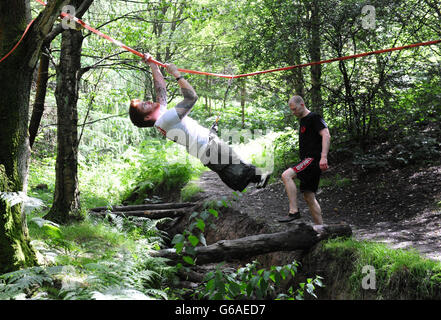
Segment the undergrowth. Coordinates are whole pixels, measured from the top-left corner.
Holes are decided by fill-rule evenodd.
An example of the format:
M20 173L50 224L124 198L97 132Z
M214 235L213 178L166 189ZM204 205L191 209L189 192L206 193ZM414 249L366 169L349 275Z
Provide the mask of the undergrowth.
M155 226L159 222L143 218L130 219L113 216L110 222L102 219L98 220L90 217L84 222L64 226L60 226L34 215L28 222L30 235L32 243L39 253L41 266L29 268L5 274L0 275L0 300L9 299L36 299L40 300L57 299L75 300L94 299L168 299L169 283L173 283L175 270L166 264L164 259L150 257L149 251L158 249L162 243L163 236Z
M437 261L426 259L420 256L416 250L392 249L383 244L365 241L357 241L353 239L335 239L327 241L324 245L324 250L331 252L337 260L342 260L337 263L352 265L352 272L349 278L349 283L353 297L358 299L363 293L362 285L363 278L367 276L367 272L363 272L363 267L368 266L372 266L375 271L375 289L374 294L377 299L395 299L399 298L408 299L436 299L440 297L441 293L441 263Z

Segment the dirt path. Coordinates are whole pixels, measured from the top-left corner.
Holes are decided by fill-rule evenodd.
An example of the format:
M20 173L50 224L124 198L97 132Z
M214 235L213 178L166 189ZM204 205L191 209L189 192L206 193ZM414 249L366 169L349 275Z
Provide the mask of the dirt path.
M441 166L434 166L426 168L410 168L365 176L358 178L356 174L341 172L336 176L336 172L328 171L323 177L331 181L328 186L320 188L317 198L322 207L324 223L337 223L344 221L351 225L355 238L385 243L394 248L414 248L427 257L433 259L441 261L441 208L437 204L441 199ZM287 229L289 224L276 222L276 219L288 213L288 202L283 183L279 180L263 189L256 189L252 184L239 200L234 201L234 208L244 214L248 215L258 222L264 223L268 229L274 232ZM203 190L199 197L209 199L234 198L232 190L225 186L214 172L209 171L202 174L199 183ZM299 208L302 213L302 218L293 223L304 222L312 224L311 216L302 197L299 193ZM349 182L340 188L337 178L350 177Z

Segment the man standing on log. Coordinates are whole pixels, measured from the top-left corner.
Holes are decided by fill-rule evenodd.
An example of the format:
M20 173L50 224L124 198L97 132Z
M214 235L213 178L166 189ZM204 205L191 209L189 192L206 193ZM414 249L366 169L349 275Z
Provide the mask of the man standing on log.
M182 76L174 64L166 64L166 69L176 80L181 90L184 99L173 108L167 110L167 97L165 80L158 67L152 60L150 54L145 54L143 61L149 65L152 71L156 96L156 102L144 101L137 99L131 101L129 112L130 118L133 124L139 127L155 127L167 138L186 147L188 153L200 159L203 164L218 174L221 179L227 186L236 191L243 191L249 183L256 183L256 188L264 188L269 180L270 174L257 174L256 167L241 160L234 150L219 138L215 129L210 130L202 126L188 115L198 98L196 92L186 79Z
M315 197L315 193L317 192L321 174L321 172L328 169L328 163L327 159L330 143L330 135L327 124L319 114L312 112L306 108L303 98L296 95L291 98L288 103L293 114L300 120L299 137L299 152L301 161L283 172L282 178L289 201L289 212L287 217L277 220L280 222L288 222L300 218L300 214L297 201L297 190L293 179L297 177L300 181L300 190L309 208L313 221L316 226L321 226L323 223L320 206Z

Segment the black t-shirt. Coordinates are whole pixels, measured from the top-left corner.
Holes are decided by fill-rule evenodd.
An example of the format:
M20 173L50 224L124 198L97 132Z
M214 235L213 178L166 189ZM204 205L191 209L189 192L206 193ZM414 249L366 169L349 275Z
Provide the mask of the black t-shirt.
M328 127L326 123L322 117L318 114L314 112L310 112L308 115L300 119L299 140L299 148L300 158L303 159L309 157L316 159L320 159L322 148L322 137L319 133L321 130Z

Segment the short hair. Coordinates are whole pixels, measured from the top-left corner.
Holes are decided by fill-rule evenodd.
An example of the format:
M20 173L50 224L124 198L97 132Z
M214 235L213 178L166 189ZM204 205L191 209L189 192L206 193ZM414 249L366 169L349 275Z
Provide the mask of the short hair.
M289 100L289 104L293 103L298 106L300 106L302 104L304 105L305 104L303 98L301 96L295 95Z
M131 101L129 111L129 116L131 121L135 126L140 127L152 127L156 121L157 120L146 120L144 119L146 115L152 111L152 109L144 106L142 102L144 102L137 99L135 99Z

